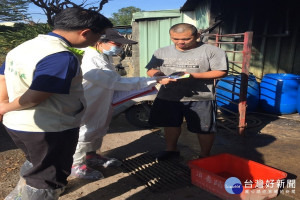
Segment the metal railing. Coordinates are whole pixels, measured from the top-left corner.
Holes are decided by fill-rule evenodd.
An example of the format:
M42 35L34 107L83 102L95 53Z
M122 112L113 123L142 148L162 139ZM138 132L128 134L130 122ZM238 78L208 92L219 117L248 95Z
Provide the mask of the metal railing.
M235 131L223 124L222 120L226 120L226 121L236 125L236 129L240 135L244 135L247 126L246 119L247 95L247 90L249 73L251 54L253 32L244 32L246 33L228 34L208 34L202 35L208 39L205 43L211 44L223 49L227 53L229 65L229 74L237 75L241 75L240 91L239 95L230 90L234 94L239 96L239 101L238 103L231 101L230 103L238 105L238 114L228 109L218 106L218 110L223 110L232 114L238 117L238 121L232 120L232 118L224 116L221 121L218 125L219 126L230 131ZM229 89L223 88L218 89L228 90ZM217 96L219 98L223 97Z

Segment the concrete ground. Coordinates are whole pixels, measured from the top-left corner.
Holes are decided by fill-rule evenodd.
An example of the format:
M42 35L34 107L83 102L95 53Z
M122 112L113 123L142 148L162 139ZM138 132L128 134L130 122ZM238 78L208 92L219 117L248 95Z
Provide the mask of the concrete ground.
M299 154L300 146L300 115L296 114L283 116L275 116L256 113L248 116L249 119L248 124L249 127L244 137L221 129L216 136L216 139L212 151L212 155L223 153L229 153L267 165L287 173L290 180L296 180L296 186L289 188L285 187L274 200L285 200L296 199L300 200L299 181L296 177L300 175L300 158ZM145 186L146 184L137 179L134 175L116 170L111 177L111 172L103 170L107 173L107 178L80 188L81 194L79 199L96 199L100 196L104 199L138 199L152 200L157 199L180 200L184 199L189 200L199 199L216 200L220 198L198 187L191 185L174 190L163 192L152 192ZM144 154L151 154L164 149L163 129L139 130L127 123L122 115L113 120L110 132L105 138L103 145L102 150L106 155L113 156L123 159L135 157ZM183 161L180 161L185 164L192 159L196 159L200 151L196 136L188 132L184 123L183 132L179 141L179 147ZM59 199L77 199L78 191L70 192ZM94 187L93 192L87 192L87 191ZM255 198L250 198L250 200L258 200ZM110 193L113 188L114 194ZM116 183L116 176L119 180ZM73 181L73 186L77 186ZM107 186L102 187L103 183Z
M292 199L300 199L300 189L298 185L300 184L299 178L297 178L300 174L300 166L299 168L300 160L300 114L296 114L277 116L259 113L253 113L248 116L249 120L248 125L249 126L244 137L229 132L225 130L221 130L217 135L212 151L212 155L223 153L229 153L251 160L255 161L274 168L286 172L288 175L287 179L294 180L296 179L296 185L284 188L279 195L274 199L281 199L285 200ZM196 154L199 153L198 144L195 139L188 135L190 133L185 132L180 139L180 144L183 148L187 148Z
M274 200L288 200L293 199L300 200L299 183L298 177L300 174L300 158L299 154L300 150L300 114L277 116L255 113L248 116L248 128L245 137L221 129L216 136L212 151L212 155L223 153L229 153L264 164L282 171L286 172L289 180L296 180L296 184L294 188L285 188ZM128 173L121 168L107 169L100 169L106 178L98 181L88 181L69 178L69 183L64 194L60 198L60 200L81 199L79 200L113 199L152 200L156 199L181 200L194 200L199 199L216 200L221 199L214 195L200 188L193 185L187 185L176 189L163 192L154 192L147 188L146 184L138 179L133 173ZM160 128L154 129L138 129L127 122L123 114L112 120L110 131L105 137L101 151L104 155L118 158L122 160L139 156L145 154L151 154L164 149L164 143L163 132ZM0 152L0 173L1 180L0 189L0 199L3 199L12 189L18 181L18 169L24 160L22 153L16 149L9 138L1 131L0 138L1 145ZM183 132L179 141L179 149L181 153L182 159L181 163L186 164L188 160L195 159L199 154L200 150L195 135L187 131L184 123Z

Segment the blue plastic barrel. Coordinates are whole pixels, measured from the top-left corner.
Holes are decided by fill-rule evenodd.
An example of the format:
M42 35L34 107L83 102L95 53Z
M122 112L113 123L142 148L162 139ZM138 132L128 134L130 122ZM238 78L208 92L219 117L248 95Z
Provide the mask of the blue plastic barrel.
M291 114L297 112L297 95L298 89L300 82L300 76L293 74L265 74L260 84L260 106L263 111L274 114Z
M300 84L298 87L297 101L297 110L300 115Z
M222 109L222 108L228 109L229 110L233 112L238 112L238 110L239 96L241 84L241 75L227 75L229 76L223 78L217 82L216 92L216 96L217 104L221 109L220 109L223 113L228 114L230 113ZM256 110L258 106L259 102L259 84L256 80L255 76L251 75L250 74L248 78L247 97L247 110L248 112L252 112Z

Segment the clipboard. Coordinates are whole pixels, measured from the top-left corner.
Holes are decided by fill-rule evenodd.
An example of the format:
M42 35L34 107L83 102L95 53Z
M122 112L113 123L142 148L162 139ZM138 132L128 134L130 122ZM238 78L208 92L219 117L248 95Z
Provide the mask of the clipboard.
M163 76L159 76L156 78L164 78L179 79L183 79L191 77L189 76L191 75L187 73L185 74L180 76L176 75Z
M139 90L125 91L115 91L113 96L112 105L113 106L115 106L130 100L135 98L149 95L157 93L157 91L156 87L147 87Z

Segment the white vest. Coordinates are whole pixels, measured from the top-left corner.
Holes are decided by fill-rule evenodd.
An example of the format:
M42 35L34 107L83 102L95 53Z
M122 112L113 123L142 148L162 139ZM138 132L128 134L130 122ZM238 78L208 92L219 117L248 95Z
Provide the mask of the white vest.
M85 104L82 86L82 74L80 69L78 66L78 72L72 81L69 94L54 94L49 98L43 102L31 108L17 111L12 111L5 114L3 118L3 123L7 128L20 131L39 132L56 132L79 127ZM58 52L69 51L67 47L69 46L65 41L57 37L46 35L39 35L39 36L20 45L9 52L6 58L5 69L5 76L9 99L10 102L25 93L29 88L32 82L34 72L38 62L47 56Z

